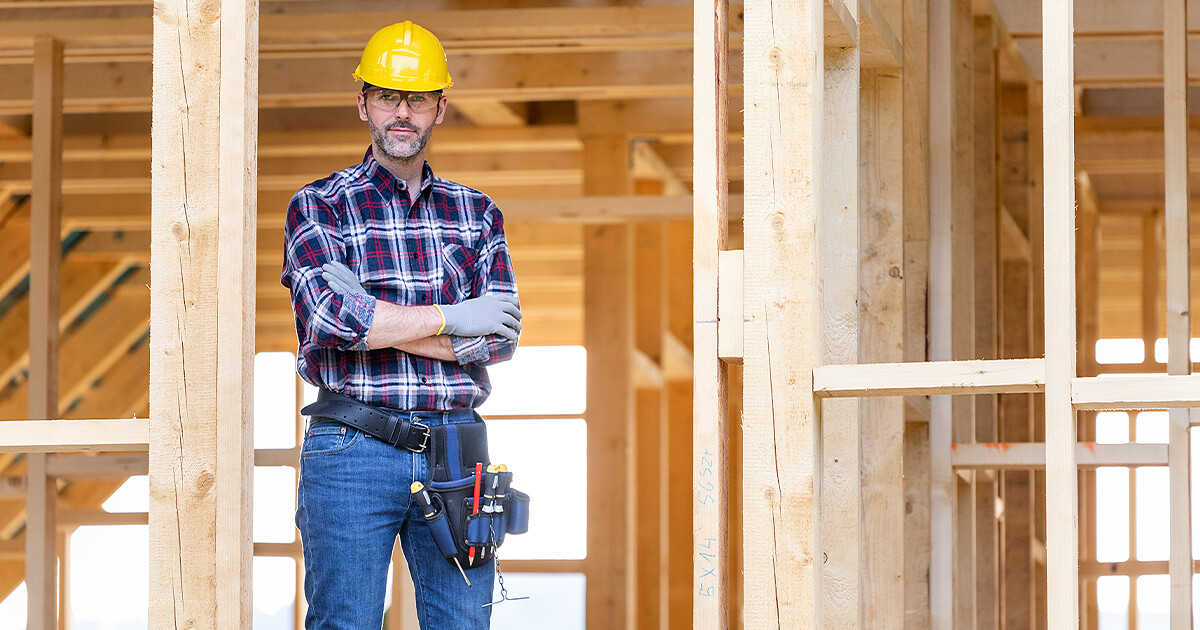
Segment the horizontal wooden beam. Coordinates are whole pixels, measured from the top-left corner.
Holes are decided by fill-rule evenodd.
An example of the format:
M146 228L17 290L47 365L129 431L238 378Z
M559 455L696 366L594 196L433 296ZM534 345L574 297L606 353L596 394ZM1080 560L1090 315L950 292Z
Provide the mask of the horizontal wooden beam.
M1181 376L1160 374L1156 375L1113 376L1077 378L1072 381L1072 402L1076 409L1085 410L1162 409L1200 407L1200 374Z
M148 449L149 428L147 419L128 419L80 420L22 420L0 421L0 452L75 452L98 451L144 451Z
M504 570L513 573L583 573L585 560L506 560L504 564Z
M978 360L818 366L813 369L813 393L819 397L907 396L960 394L1013 393L1032 393L1045 391L1045 364L1043 359L1014 359L1010 360Z
M302 556L302 547L298 540L290 543L280 543L258 542L254 543L254 550L253 552L255 556L275 557L289 557L298 558Z
M431 160L437 156L463 153L558 152L582 151L579 127L572 125L536 125L513 128L439 127L429 148ZM261 131L259 137L259 159L333 157L360 160L370 143L369 133L365 127L361 129L309 129L289 131ZM151 149L150 134L93 134L64 135L64 162L84 161L149 160ZM29 163L32 155L31 139L25 137L0 137L0 163ZM674 126L664 126L662 131L674 134L682 131Z
M953 445L952 464L956 469L1040 469L1046 467L1045 443L965 443ZM1079 467L1090 468L1102 466L1167 466L1167 449L1165 444L1098 444L1089 442L1077 444L1076 453Z
M1091 36L1081 38L1077 36L1074 42L1075 86L1103 86L1108 87L1161 85L1163 80L1163 46L1160 38L1097 33ZM1195 69L1200 67L1200 34L1191 34L1189 38L1188 67L1193 69L1189 74L1189 82L1195 82L1200 76ZM1019 37L1016 44L1027 59L1040 60L1042 52L1041 38ZM1041 81L1042 63L1033 63L1032 68L1035 75ZM1139 10L1141 5L1131 2L1128 6Z
M692 216L692 196L619 195L615 196L525 198L494 197L508 223L614 224L635 221L661 221L690 220ZM65 233L75 230L120 230L128 232L149 230L149 194L94 195L64 195L62 224ZM285 213L291 193L265 192L259 195L258 223L262 230L282 229ZM731 218L741 218L744 199L740 193L729 195L729 213ZM22 229L28 226L28 217L11 219L4 229ZM282 248L282 240L272 239L261 245L275 249ZM130 244L141 237L128 235Z
M78 455L65 455L55 454L47 457L47 476L72 480L93 479L120 479L134 475L148 475L148 459L146 453L106 453L104 454Z
M638 40L647 40L642 46L663 46L662 36L680 35L681 47L691 48L692 7L676 6L483 9L428 11L405 11L402 16L435 32L452 58L461 53L557 51L594 48L639 47ZM152 27L150 18L7 19L0 22L0 57L22 59L30 54L34 34L51 34L65 42L67 60L114 53L114 48L126 54L148 55L151 47ZM282 13L264 11L261 17L260 47L265 58L296 51L321 50L356 54L379 26L397 21L396 12L289 13L284 5ZM741 32L740 5L731 6L731 30Z
M452 102L474 100L516 102L565 100L622 99L647 99L691 95L692 54L689 49L609 52L562 52L552 55L467 55L451 61L456 84L449 93ZM260 108L341 106L353 108L356 85L349 75L359 53L334 57L317 56L263 60L260 64ZM151 95L149 61L69 64L64 68L64 112L68 114L104 112L149 112ZM0 64L0 84L7 86L0 96L0 115L23 115L32 112L32 80L28 66ZM730 86L741 86L741 62L729 65Z
M99 509L66 509L60 508L57 514L57 522L60 529L72 528L82 526L133 525L148 525L148 514L144 512L110 512Z
M1131 558L1129 560L1114 562L1090 562L1080 561L1080 576L1092 579L1107 576L1123 576L1136 577L1144 575L1165 575L1168 571L1168 561L1142 561ZM1200 560L1193 560L1193 572L1200 572Z

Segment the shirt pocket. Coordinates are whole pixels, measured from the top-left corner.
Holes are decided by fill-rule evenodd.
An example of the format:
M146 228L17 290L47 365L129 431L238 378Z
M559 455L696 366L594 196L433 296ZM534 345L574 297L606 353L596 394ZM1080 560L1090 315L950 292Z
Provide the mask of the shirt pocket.
M442 294L443 303L454 304L470 298L474 297L475 269L474 271L475 257L474 252L465 246L455 243L447 243L442 245L441 262L443 279Z

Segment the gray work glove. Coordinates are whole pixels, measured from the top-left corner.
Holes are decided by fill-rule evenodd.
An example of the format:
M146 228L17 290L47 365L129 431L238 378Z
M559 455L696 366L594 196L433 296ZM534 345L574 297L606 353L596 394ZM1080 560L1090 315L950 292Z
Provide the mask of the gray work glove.
M457 304L440 306L445 318L444 334L468 337L486 336L496 334L511 340L516 340L521 330L521 314L517 297L509 294L488 294L475 298L469 299Z
M322 277L327 283L332 291L339 294L358 294L367 295L367 292L358 280L355 274L343 263L334 261L322 265Z

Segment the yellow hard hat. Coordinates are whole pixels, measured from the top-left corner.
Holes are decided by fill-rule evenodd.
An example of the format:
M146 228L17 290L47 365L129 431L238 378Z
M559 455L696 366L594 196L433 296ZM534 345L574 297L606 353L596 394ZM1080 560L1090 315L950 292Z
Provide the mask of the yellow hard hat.
M437 91L453 85L448 70L445 52L439 41L430 31L409 21L383 27L373 35L365 46L360 63L353 74L354 78L379 87L409 91Z

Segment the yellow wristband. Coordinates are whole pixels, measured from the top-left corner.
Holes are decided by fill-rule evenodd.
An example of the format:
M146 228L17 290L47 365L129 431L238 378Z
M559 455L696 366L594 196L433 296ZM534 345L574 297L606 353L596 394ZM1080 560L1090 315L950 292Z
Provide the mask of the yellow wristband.
M439 305L434 305L437 310L441 316L442 320L442 325L434 335L441 335L445 328L446 324L444 313Z

